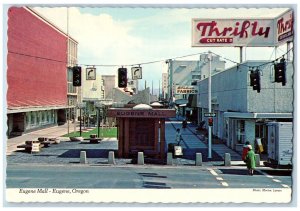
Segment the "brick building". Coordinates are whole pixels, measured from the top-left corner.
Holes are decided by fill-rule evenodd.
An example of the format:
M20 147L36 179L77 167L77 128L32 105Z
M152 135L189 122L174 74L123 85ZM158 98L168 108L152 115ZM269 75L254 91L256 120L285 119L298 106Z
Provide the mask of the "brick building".
M67 73L68 46L67 41L69 36L31 9L27 7L11 7L8 11L8 42L7 47L8 51L7 58L7 82L8 86L7 93L7 106L8 128L7 134L9 137L52 125L66 122L66 109L68 105L67 94L68 94ZM77 45L77 41L73 42Z

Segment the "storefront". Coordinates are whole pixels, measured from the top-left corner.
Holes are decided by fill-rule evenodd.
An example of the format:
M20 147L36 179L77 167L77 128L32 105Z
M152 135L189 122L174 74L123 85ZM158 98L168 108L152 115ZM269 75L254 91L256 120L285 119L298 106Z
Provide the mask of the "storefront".
M229 112L225 112L224 115L224 139L226 143L230 148L234 149L239 152L241 152L242 148L246 141L250 141L250 144L254 146L256 151L258 152L256 139L260 138L264 151L259 153L267 153L267 133L268 135L267 126L268 122L273 121L292 121L292 113L249 113Z

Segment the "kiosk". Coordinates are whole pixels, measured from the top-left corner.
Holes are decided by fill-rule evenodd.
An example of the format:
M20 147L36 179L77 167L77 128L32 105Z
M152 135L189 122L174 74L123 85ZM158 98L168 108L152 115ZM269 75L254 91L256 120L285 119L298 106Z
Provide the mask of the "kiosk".
M108 110L108 117L115 117L117 121L118 133L118 156L120 157L127 158L132 156L136 156L140 152L144 152L145 156L153 157L159 159L165 159L165 118L177 116L174 109L153 109L150 105L140 104L132 108L112 108Z

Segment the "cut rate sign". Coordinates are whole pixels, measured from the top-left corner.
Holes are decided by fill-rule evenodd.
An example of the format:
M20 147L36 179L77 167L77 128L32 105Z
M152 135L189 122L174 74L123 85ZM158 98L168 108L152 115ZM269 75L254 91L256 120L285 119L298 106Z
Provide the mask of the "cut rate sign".
M258 19L192 19L192 46L198 47L199 46L264 46L274 46L274 23L272 19L256 20Z
M175 94L198 94L198 87L196 86L184 86L178 85L180 86L176 86L175 89Z
M294 32L293 31L294 16L292 10L288 10L288 11L273 19L269 18L257 19L198 19L196 18L192 19L192 47L205 47L212 46L219 47L223 46L230 47L260 47L277 46L285 42L292 41Z

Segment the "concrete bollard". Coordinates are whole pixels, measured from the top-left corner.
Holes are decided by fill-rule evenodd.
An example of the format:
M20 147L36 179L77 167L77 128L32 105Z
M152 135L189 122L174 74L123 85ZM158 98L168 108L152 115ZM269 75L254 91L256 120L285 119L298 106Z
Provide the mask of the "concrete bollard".
M115 165L116 164L115 161L114 151L109 151L108 160L108 164L112 164Z
M230 153L225 153L224 166L231 166L231 157Z
M138 152L138 165L144 165L144 153L142 152Z
M172 165L173 163L173 154L171 153L167 153L167 165Z
M86 151L80 151L80 163L83 164L87 164L88 162L87 163Z
M255 154L256 166L259 167L260 165L260 155L259 154Z
M196 153L196 158L195 165L198 166L202 166L202 153Z

